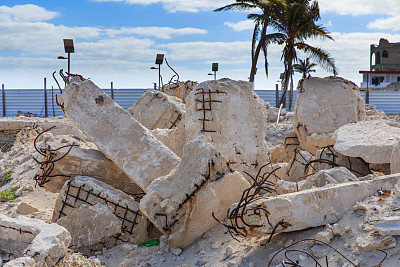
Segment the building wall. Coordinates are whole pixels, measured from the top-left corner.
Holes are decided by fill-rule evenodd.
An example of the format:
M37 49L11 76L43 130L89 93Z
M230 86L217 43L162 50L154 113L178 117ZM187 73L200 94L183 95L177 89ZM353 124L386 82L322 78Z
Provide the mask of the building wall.
M381 38L378 45L371 45L370 50L370 71L400 71L400 43L389 43L388 40Z

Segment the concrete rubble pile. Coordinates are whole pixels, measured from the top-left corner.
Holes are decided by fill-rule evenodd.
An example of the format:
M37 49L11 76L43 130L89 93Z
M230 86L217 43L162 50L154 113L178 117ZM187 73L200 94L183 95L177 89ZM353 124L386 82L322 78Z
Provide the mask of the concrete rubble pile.
M246 237L269 238L274 241L286 238L284 233L317 229L324 227L323 231L313 231L313 240L307 246L316 258L322 258L328 254L326 245L337 241L336 237L348 241L347 250L355 254L396 248L400 229L400 217L396 212L400 206L400 124L368 105L366 110L357 85L338 77L309 78L300 83L294 113L282 109L278 120L278 109L261 100L255 92L251 83L226 79L198 83L190 82L165 85L161 91L149 90L128 110L123 109L92 82L74 77L57 99L67 119L57 119L55 123L44 120L34 125L28 118L0 121L0 140L14 145L10 151L2 153L0 172L11 170L13 164L27 164L30 169L42 172L47 193L55 194L51 223L21 216L14 218L0 214L0 267L3 252L13 256L4 266L46 266L47 261L57 262L65 256L68 248L93 257L114 249L124 251L136 259L150 251L162 256L170 251L179 262L183 250L202 239L207 239L207 232L219 224L232 234ZM40 212L25 200L18 205L8 205L17 212L35 217ZM155 237L161 240L160 251L148 248L147 252L140 252L137 245ZM35 166L18 152L33 155L42 168ZM21 188L18 195L22 197L37 189ZM223 245L222 241L211 245L215 251ZM225 253L229 259L234 253L227 247ZM207 266L206 262L198 261L195 266ZM354 216L361 219L362 223L354 223ZM51 151L51 161L43 152ZM280 247L291 247L292 241ZM278 267L281 259L272 262ZM14 182L5 186L10 190ZM56 124L56 128L43 132ZM134 260L142 267L141 260Z

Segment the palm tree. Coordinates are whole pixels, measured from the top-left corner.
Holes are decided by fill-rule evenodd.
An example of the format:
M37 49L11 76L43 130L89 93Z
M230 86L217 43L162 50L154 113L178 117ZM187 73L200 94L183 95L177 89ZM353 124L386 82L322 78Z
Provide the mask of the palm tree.
M309 58L306 58L306 60L303 60L299 59L299 63L293 65L294 71L302 74L302 78L303 80L310 76L310 72L316 72L315 68L314 70L313 68L318 65L309 61Z
M271 27L278 31L277 33L267 34L266 39L266 43L277 43L280 45L284 45L281 58L284 63L284 72L283 87L284 91L279 104L283 104L290 82L289 107L290 111L293 99L293 65L297 60L297 50L300 50L307 54L321 66L335 75L337 74L337 69L330 54L321 48L312 46L306 42L307 39L314 38L328 39L333 40L329 32L320 25L315 24L320 18L320 13L319 6L317 1L303 0L268 0L268 2L273 2L273 5L277 5L279 11L271 15L272 19L270 23Z
M318 47L313 47L305 41L311 38L333 39L328 31L316 23L320 18L319 6L317 1L303 0L236 0L236 2L218 9L216 11L236 9L237 10L245 10L255 8L261 9L263 14L249 14L247 18L255 20L255 26L253 34L252 51L252 66L250 80L254 79L255 68L261 48L264 52L266 72L268 75L267 46L273 43L284 45L281 58L284 64L284 76L282 81L284 91L279 103L283 104L290 82L289 109L291 109L293 98L293 65L297 60L297 52L299 50L307 54L319 65L337 75L337 69L332 58L329 53ZM276 33L267 33L267 26L277 31ZM258 40L257 46L255 45Z
M264 57L266 75L268 76L267 44L266 44L265 40L268 25L270 21L269 13L271 12L262 0L236 0L236 2L214 10L214 12L224 11L231 10L249 10L258 9L262 11L262 14L254 14L254 13L247 15L248 19L254 20L254 27L252 41L252 45L251 56L252 62L249 80L251 82L253 82L257 67L257 63L260 52L263 51Z

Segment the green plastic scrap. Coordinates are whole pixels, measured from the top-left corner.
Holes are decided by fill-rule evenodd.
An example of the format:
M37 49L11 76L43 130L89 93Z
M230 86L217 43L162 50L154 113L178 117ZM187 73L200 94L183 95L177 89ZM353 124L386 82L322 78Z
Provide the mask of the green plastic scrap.
M158 245L160 244L160 240L157 238L153 239L151 239L144 242L138 245L138 247L149 247L153 246Z

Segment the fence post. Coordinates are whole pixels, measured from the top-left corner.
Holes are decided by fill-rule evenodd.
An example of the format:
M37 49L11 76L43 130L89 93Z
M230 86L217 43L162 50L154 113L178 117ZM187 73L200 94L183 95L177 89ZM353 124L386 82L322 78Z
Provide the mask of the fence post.
M6 117L6 108L5 93L5 88L3 83L2 86L2 96L3 112L3 117Z
M278 108L279 108L279 93L278 84L276 84L275 98L276 104L275 106Z
M111 82L111 97L114 101L114 93L113 86L113 82Z
M52 103L53 117L55 117L55 113L54 102L54 98L53 85L51 89L52 99Z
M47 99L46 84L46 78L44 78L44 95L45 111L45 117L48 117L48 112Z

